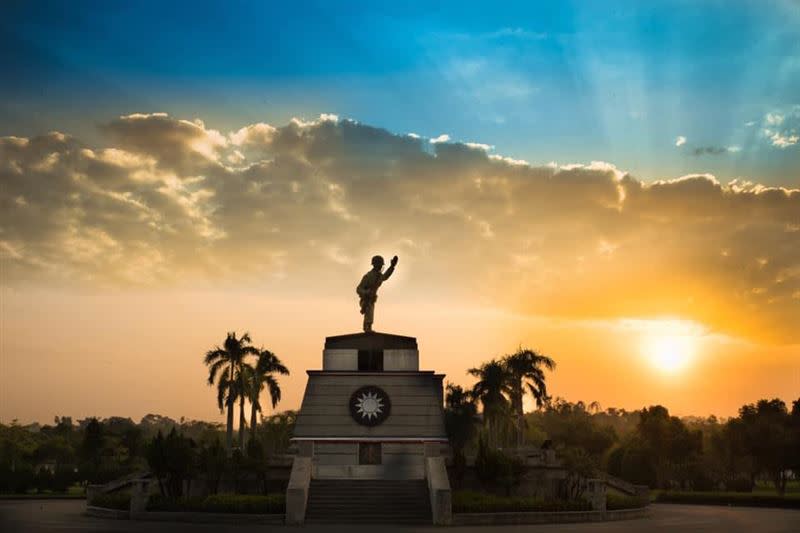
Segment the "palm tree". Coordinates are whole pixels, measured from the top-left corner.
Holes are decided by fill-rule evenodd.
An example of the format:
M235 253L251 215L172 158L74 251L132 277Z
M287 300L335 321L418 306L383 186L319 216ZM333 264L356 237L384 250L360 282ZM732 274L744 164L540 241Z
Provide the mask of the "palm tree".
M471 394L460 386L448 383L446 389L445 425L449 441L456 455L463 449L474 436L477 419L477 407L474 402Z
M489 445L496 448L500 423L508 411L508 401L503 394L508 384L506 370L502 362L492 358L490 362L483 363L480 367L468 369L467 373L478 378L472 389L472 395L482 403L483 409L484 424L488 432Z
M248 397L251 404L251 440L255 439L257 423L257 414L262 410L260 402L260 396L266 384L268 389L273 410L277 405L281 398L281 390L277 380L273 374L289 375L289 370L283 365L278 357L270 351L262 348L258 356L258 360L249 373L247 381L248 385Z
M508 392L511 400L511 406L516 418L517 445L522 446L524 439L524 422L523 399L527 389L535 399L537 407L542 407L548 400L545 379L544 369L554 371L556 364L554 360L533 350L520 347L515 353L506 356L502 361L507 377Z
M230 454L233 446L233 409L237 398L244 397L241 393L247 355L258 355L259 351L250 345L251 339L247 332L238 339L235 332L229 332L223 344L223 348L218 347L207 352L203 361L209 368L208 384L213 385L216 380L217 388L217 402L221 413L227 406L226 451ZM240 404L240 426L244 420L243 404Z
M478 423L477 408L470 392L466 391L460 386L449 383L446 388L445 427L448 438L453 454L453 466L451 478L458 485L463 479L466 467L465 448L475 435Z

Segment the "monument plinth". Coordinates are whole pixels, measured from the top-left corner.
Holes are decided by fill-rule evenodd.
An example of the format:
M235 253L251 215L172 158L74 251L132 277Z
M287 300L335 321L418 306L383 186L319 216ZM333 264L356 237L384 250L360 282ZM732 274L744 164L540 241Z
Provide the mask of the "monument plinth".
M408 494L403 500L410 509L400 509L397 501L391 503L384 516L412 515L431 518L437 523L449 522L449 489L443 455L447 442L444 423L442 374L419 369L419 353L416 338L375 332L326 337L322 370L308 370L308 380L301 407L296 420L293 438L298 450L290 486L300 489L305 482L306 493L298 492L291 501L287 500L287 522L301 523L306 510L292 518L289 509L301 500L308 502L310 516L329 518L335 509L323 506L337 496L343 499L380 498L381 491L386 491L387 498L406 490ZM446 494L446 505L441 501Z
M325 344L322 370L310 370L302 405L296 420L294 438L302 454L312 457L312 479L425 479L424 460L426 453L438 455L440 445L448 443L444 426L442 387L443 375L419 370L419 355L416 339L412 337L372 332L328 337Z

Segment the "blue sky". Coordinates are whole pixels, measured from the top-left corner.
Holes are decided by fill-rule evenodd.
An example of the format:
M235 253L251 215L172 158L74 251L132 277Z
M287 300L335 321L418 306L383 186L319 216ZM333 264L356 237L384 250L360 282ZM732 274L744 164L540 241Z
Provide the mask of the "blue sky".
M201 118L210 126L227 132L258 120L282 125L293 116L310 118L329 112L390 130L492 145L496 153L537 163L607 161L646 180L670 178L694 172L711 172L724 182L737 177L769 184L796 185L800 180L800 144L790 142L800 120L800 46L800 9L796 2L577 2L500 4L480 2L429 3L317 2L307 3L227 2L223 3L105 2L9 2L0 7L0 69L0 135L32 135L56 129L102 144L98 125L126 113L164 111L182 118ZM769 136L776 133L790 144L779 146Z

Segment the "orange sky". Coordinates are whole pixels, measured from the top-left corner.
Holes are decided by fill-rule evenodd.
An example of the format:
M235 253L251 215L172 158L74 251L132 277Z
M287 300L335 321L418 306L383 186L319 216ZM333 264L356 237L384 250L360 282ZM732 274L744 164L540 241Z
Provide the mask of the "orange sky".
M50 421L55 414L76 417L122 415L136 419L150 412L172 416L222 421L212 389L205 384L206 371L201 362L204 351L223 340L226 330L250 331L255 343L275 350L293 373L281 381L284 396L279 409L298 408L306 380L305 370L320 368L324 336L356 331L360 317L348 290L352 280L343 280L340 299L304 298L294 303L263 292L235 291L73 291L28 291L4 290L0 419L6 423L13 419ZM683 371L668 375L654 368L641 347L649 324L622 324L617 321L550 320L442 301L417 305L402 296L403 284L390 281L383 287L377 313L378 329L418 336L422 367L446 373L448 380L467 385L471 382L464 369L523 344L536 347L556 359L558 370L548 377L552 394L573 400L600 401L602 405L634 409L657 403L666 404L673 413L732 416L741 404L765 397L781 397L788 402L800 391L799 347L765 347L714 335L699 336L697 353Z

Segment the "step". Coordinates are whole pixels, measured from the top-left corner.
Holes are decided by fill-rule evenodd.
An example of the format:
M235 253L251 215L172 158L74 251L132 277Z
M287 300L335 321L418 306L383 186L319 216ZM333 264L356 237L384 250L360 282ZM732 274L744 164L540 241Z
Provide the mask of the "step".
M412 524L430 524L432 520L427 484L424 480L311 480L306 518L307 523L330 524L338 523L381 524L393 523Z

